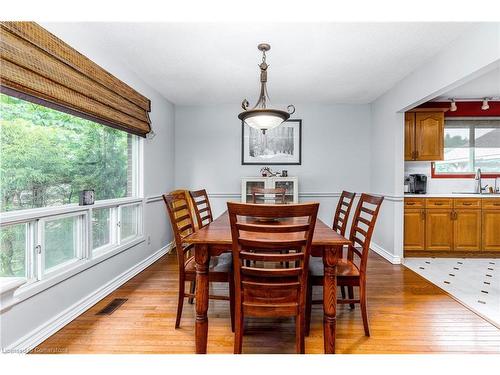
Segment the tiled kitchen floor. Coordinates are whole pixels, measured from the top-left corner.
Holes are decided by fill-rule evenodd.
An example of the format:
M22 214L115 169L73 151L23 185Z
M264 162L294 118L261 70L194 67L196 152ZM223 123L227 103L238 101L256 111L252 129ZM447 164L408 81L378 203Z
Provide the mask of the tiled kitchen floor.
M495 325L500 328L500 259L476 259L454 258L405 258L404 265L450 294L456 299Z

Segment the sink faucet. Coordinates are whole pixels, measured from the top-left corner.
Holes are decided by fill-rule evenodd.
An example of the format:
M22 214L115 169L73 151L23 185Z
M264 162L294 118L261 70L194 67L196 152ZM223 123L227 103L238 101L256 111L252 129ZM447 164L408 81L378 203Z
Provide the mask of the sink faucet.
M481 194L482 194L484 190L485 192L488 185L485 185L483 188L482 183L481 170L482 169L478 168L475 176L476 184L476 193Z

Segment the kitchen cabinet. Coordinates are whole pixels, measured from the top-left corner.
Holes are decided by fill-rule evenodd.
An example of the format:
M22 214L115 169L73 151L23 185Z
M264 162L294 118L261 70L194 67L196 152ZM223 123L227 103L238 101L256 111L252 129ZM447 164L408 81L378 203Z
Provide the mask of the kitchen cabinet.
M429 161L444 160L444 112L440 111L435 112L409 112L405 113L405 160Z
M449 251L453 250L453 213L452 209L427 209L425 219L425 250L433 251L437 250L444 251Z
M500 251L500 199L484 199L482 203L482 240L483 250L490 251Z
M404 150L405 160L414 160L415 146L415 113L409 112L405 112L405 129L404 133L405 139L405 146Z
M298 177L245 177L241 179L241 201L244 203L248 203L252 202L252 188L264 188L268 189L279 188L283 188L286 190L285 195L285 199L286 203L298 203Z
M404 198L404 251L412 251L462 252L500 251L500 198L453 198L444 197L440 198Z
M406 208L404 212L404 246L405 250L425 250L425 209Z
M454 212L453 228L454 236L454 250L473 251L477 251L481 250L481 224L482 220L481 215L481 210L475 209L455 209Z

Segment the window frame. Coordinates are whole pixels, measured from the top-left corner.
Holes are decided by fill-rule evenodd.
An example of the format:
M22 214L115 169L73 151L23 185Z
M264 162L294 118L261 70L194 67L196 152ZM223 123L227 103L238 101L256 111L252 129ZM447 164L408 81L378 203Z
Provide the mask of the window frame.
M431 162L431 178L442 179L472 178L475 178L475 172L465 173L441 173L436 171L436 162ZM473 125L469 125L470 137L470 147L474 149L475 147L475 129L479 128L488 127L487 125ZM451 119L445 119L451 122L454 120L499 120L500 118L496 117L484 117L476 118L459 117ZM486 172L482 173L482 178L495 178L500 177L500 171L495 173L491 173ZM445 128L452 128L454 127L459 128L463 128L463 125L454 125L449 123L445 123Z
M134 136L132 144L132 196L97 201L92 205L81 206L77 203L55 206L0 212L0 227L2 228L17 224L27 224L25 279L27 281L15 291L16 304L104 261L145 241L144 230L144 206L146 202L144 195L144 139L138 136ZM43 263L42 254L44 250L42 244L44 223L51 220L73 216L81 216L81 241L79 245L80 251L75 260L69 261L55 267L49 272L43 272ZM96 208L111 208L112 214L111 235L114 236L115 241L108 245L92 250L92 211ZM121 206L137 205L137 235L121 241L117 223Z

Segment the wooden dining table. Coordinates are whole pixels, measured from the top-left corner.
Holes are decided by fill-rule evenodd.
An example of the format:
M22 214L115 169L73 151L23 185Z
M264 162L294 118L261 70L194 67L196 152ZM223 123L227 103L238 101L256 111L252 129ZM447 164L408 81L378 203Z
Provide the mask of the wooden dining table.
M194 245L196 268L196 311L195 332L196 354L203 354L207 352L208 324L209 281L208 277L210 258L232 250L232 242L229 218L227 211L206 226L198 230L184 239L185 243ZM317 219L312 242L311 255L323 258L324 271L323 304L324 317L323 322L324 344L324 353L335 353L336 316L337 298L336 265L338 259L341 255L343 246L350 244L349 240L339 234L323 222ZM281 224L288 224L285 219Z

